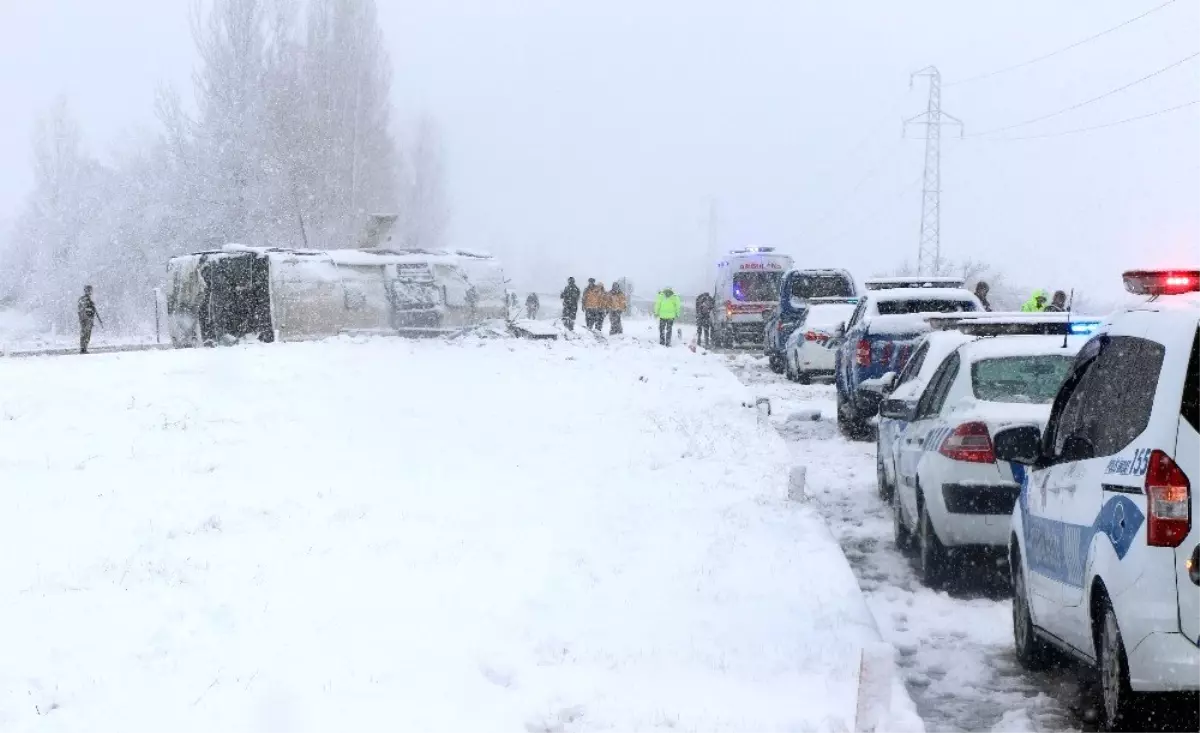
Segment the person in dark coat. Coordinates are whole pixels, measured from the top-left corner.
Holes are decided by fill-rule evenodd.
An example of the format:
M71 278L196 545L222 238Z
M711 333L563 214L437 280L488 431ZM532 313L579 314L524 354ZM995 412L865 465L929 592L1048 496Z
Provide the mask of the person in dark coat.
M580 290L577 286L573 277L569 277L567 285L562 292L561 296L563 308L562 317L563 322L567 329L573 331L579 307L579 303L581 295Z
M1045 307L1044 312L1065 312L1067 308L1067 296L1065 292L1061 290L1057 290L1052 297L1051 303Z
M530 292L525 301L528 319L535 320L540 306L540 302L536 293Z
M711 347L712 329L712 317L714 306L714 300L712 295L706 292L699 295L696 299L695 306L697 326L697 343L701 346Z
M83 296L78 299L77 309L80 325L80 354L87 354L93 327L93 321L99 321L103 325L102 319L92 298L93 289L91 285L85 285Z
M990 287L988 283L984 281L979 281L975 288L974 293L983 306L984 310L990 312L992 308L987 297L990 291Z

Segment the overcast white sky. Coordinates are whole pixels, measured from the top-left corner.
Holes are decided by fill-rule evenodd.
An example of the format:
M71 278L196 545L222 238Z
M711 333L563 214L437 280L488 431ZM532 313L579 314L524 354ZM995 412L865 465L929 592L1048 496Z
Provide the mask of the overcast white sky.
M773 245L793 254L802 265L848 267L862 278L916 256L923 142L901 139L901 118L923 111L928 87L921 80L909 91L909 72L936 63L946 83L1031 59L1129 19L1163 0L844 1L750 0L380 0L381 17L395 63L395 105L400 117L428 112L440 122L446 147L455 244L502 254L520 287L555 287L565 276L632 277L645 289L670 284L689 293L708 281L707 223L710 200L717 202L721 246ZM1121 267L1200 262L1200 104L1180 112L1093 133L1011 142L946 139L943 152L942 244L945 256L987 258L1028 284L1117 292ZM193 59L187 22L190 0L0 0L0 220L12 217L30 183L28 142L35 118L56 94L66 93L94 150L104 153L131 126L152 125L152 90L161 80L188 88ZM1200 50L1200 1L1181 0L1141 21L1050 60L994 78L945 88L942 105L977 133L1049 113L1129 82ZM1096 125L1200 99L1200 58L1117 95L1010 134L1049 133Z

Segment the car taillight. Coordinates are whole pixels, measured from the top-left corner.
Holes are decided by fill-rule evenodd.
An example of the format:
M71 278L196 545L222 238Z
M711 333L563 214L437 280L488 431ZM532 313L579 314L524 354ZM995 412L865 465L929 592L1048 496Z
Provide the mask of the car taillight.
M807 331L805 334L805 341L814 341L818 340L818 336L816 332L812 331Z
M856 349L856 363L860 366L867 366L871 363L870 344L866 339L861 339L857 342Z
M732 317L733 309L733 304L731 300L725 300L725 307L727 319Z
M891 342L886 342L883 347L882 351L881 362L885 365L890 364L894 349L894 344Z
M782 320L781 320L777 322L777 331L781 333L784 331L784 325Z
M985 423L979 422L968 422L957 426L945 440L939 448L939 454L956 461L980 463L994 463L996 459L989 431Z
M1147 544L1151 546L1178 547L1188 535L1190 528L1190 482L1178 465L1161 450L1153 450L1150 455L1144 487L1148 500Z

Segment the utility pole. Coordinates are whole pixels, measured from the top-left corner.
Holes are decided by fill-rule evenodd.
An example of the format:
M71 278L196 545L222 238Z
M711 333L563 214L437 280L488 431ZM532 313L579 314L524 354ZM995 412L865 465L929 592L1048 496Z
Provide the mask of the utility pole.
M940 148L942 124L957 125L961 136L963 128L961 120L941 110L941 78L937 67L931 66L914 73L910 78L910 87L917 76L929 77L929 97L926 111L904 121L905 132L910 124L920 124L926 126L922 208L917 266L919 275L937 275L941 264L940 237Z

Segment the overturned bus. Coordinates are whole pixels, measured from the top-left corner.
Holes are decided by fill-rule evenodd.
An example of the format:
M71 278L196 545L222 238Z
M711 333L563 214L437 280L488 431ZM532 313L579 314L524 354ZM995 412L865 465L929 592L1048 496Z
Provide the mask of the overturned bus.
M167 321L173 346L182 347L234 342L246 338L269 342L317 339L347 332L441 333L455 331L486 320L507 318L507 293L502 268L491 255L463 251L403 249L306 250L228 245L221 249L175 257L168 262Z

